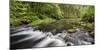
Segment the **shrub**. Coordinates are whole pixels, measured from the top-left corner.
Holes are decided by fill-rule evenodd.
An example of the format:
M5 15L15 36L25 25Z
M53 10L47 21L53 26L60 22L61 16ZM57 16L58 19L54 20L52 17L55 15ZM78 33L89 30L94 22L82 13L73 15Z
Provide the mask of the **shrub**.
M12 27L19 26L21 23L19 19L14 18L12 19L11 17L10 22L10 24Z

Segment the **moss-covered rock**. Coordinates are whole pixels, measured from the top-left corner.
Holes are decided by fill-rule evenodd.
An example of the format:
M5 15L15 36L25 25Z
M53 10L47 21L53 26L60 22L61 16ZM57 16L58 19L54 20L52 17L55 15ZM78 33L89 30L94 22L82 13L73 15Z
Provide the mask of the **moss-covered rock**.
M70 33L75 33L76 31L76 29L72 28L73 29L68 29L67 32Z
M40 25L40 28L45 31L49 32L58 33L64 31L62 30L66 30L70 28L73 28L73 25L69 23L64 20L60 20L58 21L57 19L57 21L50 23L44 23Z
M85 27L84 27L89 33L93 31L94 29L94 23L87 23Z
M96 33L93 32L89 33L90 36L94 38L95 34Z

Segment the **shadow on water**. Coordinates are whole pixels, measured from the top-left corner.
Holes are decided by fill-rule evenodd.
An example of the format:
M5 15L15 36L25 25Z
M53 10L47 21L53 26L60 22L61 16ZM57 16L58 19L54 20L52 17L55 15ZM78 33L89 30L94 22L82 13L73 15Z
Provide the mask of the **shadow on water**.
M34 38L32 38L30 39L17 44L11 45L11 49L17 49L21 48L19 49L31 48L35 45L40 42L44 39L46 38L44 37L40 39L39 39L36 41L34 41Z
M12 36L10 37L10 41L11 43L22 39L28 37L30 35L21 35L17 36Z

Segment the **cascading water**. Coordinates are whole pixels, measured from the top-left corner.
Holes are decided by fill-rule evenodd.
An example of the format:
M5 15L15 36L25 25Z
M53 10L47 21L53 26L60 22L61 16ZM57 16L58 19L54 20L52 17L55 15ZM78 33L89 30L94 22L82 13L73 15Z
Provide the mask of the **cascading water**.
M50 32L42 32L37 26L35 27L21 27L16 29L14 28L12 29L11 27L11 36L10 34L11 40L11 48L14 49L20 49L25 48L23 49L27 48L31 48L44 47L50 47L65 46L78 45L89 44L93 44L94 43L94 39L88 35L88 33L84 31L81 31L78 27L76 30L78 31L74 33L68 33L68 32L64 30L64 31L61 32L63 33L58 33L55 35L54 35Z

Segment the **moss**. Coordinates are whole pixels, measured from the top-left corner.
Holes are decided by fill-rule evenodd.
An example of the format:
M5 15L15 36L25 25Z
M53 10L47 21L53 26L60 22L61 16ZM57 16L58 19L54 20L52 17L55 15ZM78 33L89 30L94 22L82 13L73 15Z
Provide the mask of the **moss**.
M59 32L62 32L63 30L68 30L68 29L71 29L71 28L74 29L75 31L72 30L72 32L75 32L76 30L75 29L78 24L78 21L75 22L70 19L70 20L67 20L67 19L56 20L55 22L52 22L52 23L44 23L40 25L40 27L42 30L50 32L59 33ZM72 27L75 27L75 28ZM74 20L74 19L73 19ZM70 31L69 32L70 32Z
M46 24L54 22L55 20L50 18L46 18L44 19L40 19L33 21L28 25L33 26L35 26L43 24L43 23Z
M46 31L51 32L57 33L63 31L63 30L67 30L68 28L72 28L73 26L65 21L66 20L61 20L57 21L49 23L44 23L40 25L40 27L41 29Z
M72 28L73 29L68 29L67 31L68 33L72 33L76 32L76 29Z
M93 31L94 29L94 23L87 23L85 27L84 25L84 29L86 29L89 33Z

